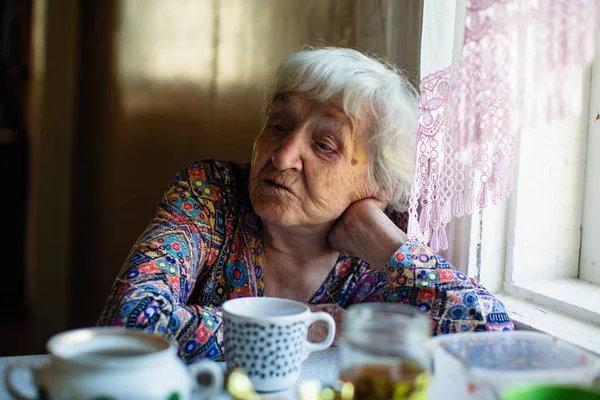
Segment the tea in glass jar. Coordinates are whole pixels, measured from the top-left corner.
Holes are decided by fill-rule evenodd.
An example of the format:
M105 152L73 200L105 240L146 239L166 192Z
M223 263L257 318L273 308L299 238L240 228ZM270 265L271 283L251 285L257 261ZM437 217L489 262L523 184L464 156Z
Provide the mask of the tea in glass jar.
M430 325L428 317L411 307L397 304L362 304L351 307L346 314L344 322L343 338L340 344L340 380L353 384L354 390L353 400L426 400L431 368L431 361L428 349L428 341L430 337Z

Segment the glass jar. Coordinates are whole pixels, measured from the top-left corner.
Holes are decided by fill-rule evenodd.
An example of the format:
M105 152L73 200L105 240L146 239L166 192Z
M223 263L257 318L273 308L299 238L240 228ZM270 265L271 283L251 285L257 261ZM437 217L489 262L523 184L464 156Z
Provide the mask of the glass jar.
M431 325L428 317L412 307L402 304L366 303L350 307L344 316L343 335L340 344L340 379L345 382L350 382L353 387L353 399L368 400L426 400L431 366L431 358L429 348Z

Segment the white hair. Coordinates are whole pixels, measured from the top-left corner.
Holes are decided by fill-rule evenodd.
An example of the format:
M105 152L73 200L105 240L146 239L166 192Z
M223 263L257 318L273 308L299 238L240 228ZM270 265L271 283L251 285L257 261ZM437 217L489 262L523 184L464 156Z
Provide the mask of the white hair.
M417 123L418 94L403 72L388 62L376 57L366 55L356 50L336 47L316 48L307 47L285 59L278 68L275 79L267 95L265 113L265 121L276 95L291 92L301 92L314 101L323 102L335 101L348 116L353 115L357 120L369 123L372 136L370 143L370 161L368 171L368 178L372 189L383 192L388 199L388 209L401 212L406 209L412 183L414 164Z

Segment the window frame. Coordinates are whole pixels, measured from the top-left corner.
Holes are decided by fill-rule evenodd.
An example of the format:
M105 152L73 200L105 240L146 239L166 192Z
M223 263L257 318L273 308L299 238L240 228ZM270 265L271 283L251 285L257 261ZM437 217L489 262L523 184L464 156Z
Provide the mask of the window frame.
M582 223L581 248L579 270L579 278L592 283L600 287L600 248L599 244L594 245L594 237L600 237L600 156L600 101L600 51L591 67L590 89L588 115L587 117L588 123L587 162L586 171Z

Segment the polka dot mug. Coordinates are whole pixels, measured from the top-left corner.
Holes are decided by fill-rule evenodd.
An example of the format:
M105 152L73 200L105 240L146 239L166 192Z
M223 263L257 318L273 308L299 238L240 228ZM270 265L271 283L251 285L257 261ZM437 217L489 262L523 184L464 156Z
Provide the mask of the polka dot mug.
M308 306L298 302L284 299L263 297L248 297L228 301L223 304L225 352L228 368L242 368L249 377L256 390L269 392L287 389L295 385L300 375L301 364L311 352L327 349L332 343L335 336L335 320L325 312L311 312ZM310 343L307 338L309 326L318 321L325 321L328 326L328 337L320 343Z

